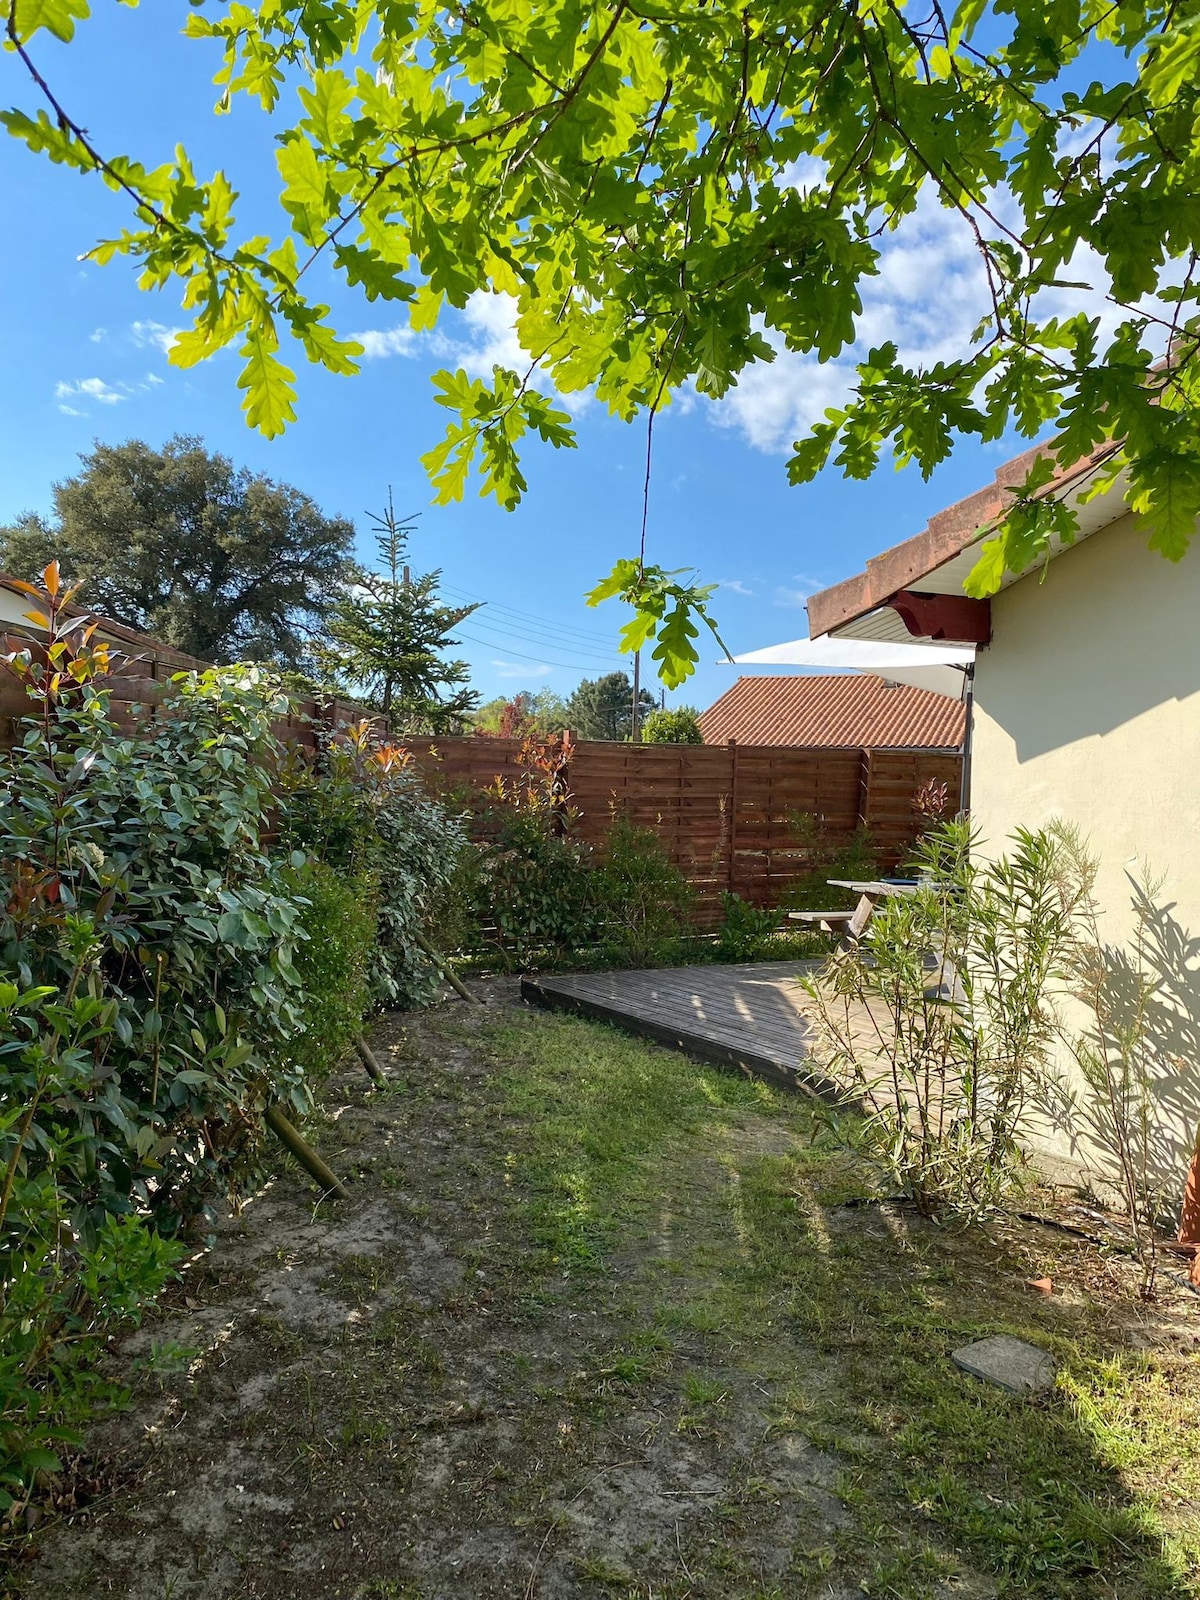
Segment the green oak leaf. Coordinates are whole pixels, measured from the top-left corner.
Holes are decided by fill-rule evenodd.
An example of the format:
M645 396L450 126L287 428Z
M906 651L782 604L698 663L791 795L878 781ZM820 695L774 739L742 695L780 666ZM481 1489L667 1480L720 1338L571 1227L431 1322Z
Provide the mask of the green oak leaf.
M89 0L9 0L17 36L23 43L31 39L44 28L65 43L74 37L76 23L87 19L90 14Z
M251 330L241 348L244 363L237 386L245 392L243 407L249 424L269 438L277 437L295 416L294 404L296 395L293 372L276 356L277 341L269 328L257 327Z

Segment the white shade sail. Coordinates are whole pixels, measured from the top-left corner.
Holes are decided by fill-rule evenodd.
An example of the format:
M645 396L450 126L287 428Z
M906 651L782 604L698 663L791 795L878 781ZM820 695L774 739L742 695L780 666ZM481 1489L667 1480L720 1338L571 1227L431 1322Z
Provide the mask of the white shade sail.
M795 640L734 656L735 665L801 666L815 669L859 671L876 674L891 680L959 698L963 696L967 670L975 661L975 647L968 645L932 645L883 642L870 639L825 637Z

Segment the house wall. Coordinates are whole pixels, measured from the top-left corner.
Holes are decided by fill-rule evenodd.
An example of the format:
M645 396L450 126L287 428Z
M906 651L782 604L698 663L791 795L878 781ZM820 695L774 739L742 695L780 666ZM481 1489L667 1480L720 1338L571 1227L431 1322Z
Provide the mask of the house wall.
M34 601L0 584L0 626L29 626L25 615L34 605Z
M972 782L972 816L993 852L1017 825L1034 827L1059 817L1079 825L1100 863L1096 895L1103 910L1102 937L1117 962L1135 935L1134 884L1144 866L1164 880L1147 918L1145 952L1161 983L1149 1019L1161 1115L1156 1121L1153 1156L1165 1186L1175 1193L1182 1187L1200 1115L1200 547L1176 565L1147 550L1145 535L1128 515L993 599L993 644L978 654ZM1059 1107L1042 1131L1051 1148L1102 1169L1107 1164L1093 1130Z

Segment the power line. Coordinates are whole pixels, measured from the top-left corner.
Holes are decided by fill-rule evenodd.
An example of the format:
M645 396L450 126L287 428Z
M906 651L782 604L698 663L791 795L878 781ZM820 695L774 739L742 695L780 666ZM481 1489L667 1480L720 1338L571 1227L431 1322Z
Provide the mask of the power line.
M554 647L607 659L618 652L615 640L611 638L591 638L584 636L573 636L515 616L499 615L480 616L480 621L493 631L508 634L516 634L525 639L536 639Z
M535 614L525 612L495 601L483 600L489 611L503 613L522 623L530 625L544 632L559 634L569 641L604 647L607 642L602 636L551 621ZM469 592L443 584L445 593L462 600L478 601L483 598Z
M595 666L576 662L549 661L543 656L531 656L510 648L506 645L493 643L475 636L462 629L458 630L461 637L491 649L503 649L507 655L514 656L521 660L528 661L541 665L553 666L586 673L596 671Z
M615 661L620 653L613 649L603 653L586 649L577 649L571 640L539 639L531 636L531 629L511 629L501 625L485 621L475 625L490 634L497 648L507 648L507 640L516 638L519 642L544 644L550 650L562 649L565 653L586 655L590 657L594 666L607 665ZM462 633L460 626L456 631Z

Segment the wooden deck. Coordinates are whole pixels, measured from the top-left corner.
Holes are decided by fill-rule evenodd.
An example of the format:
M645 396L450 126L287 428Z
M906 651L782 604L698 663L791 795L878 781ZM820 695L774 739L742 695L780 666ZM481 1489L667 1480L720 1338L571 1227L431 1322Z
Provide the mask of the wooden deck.
M830 1093L830 1083L806 1063L810 1027L801 1010L798 976L818 966L818 962L780 961L750 964L702 965L670 969L541 976L522 980L522 997L549 1008L566 1010L609 1023L705 1061L715 1062L822 1096Z

